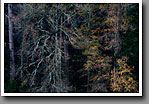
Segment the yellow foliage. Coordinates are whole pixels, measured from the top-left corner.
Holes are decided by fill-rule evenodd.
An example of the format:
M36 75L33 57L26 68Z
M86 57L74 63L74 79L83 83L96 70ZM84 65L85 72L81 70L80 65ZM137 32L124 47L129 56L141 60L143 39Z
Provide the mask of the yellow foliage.
M125 63L128 61L127 57L122 57L122 59L118 59L117 62L119 67L118 71L114 72L114 69L111 73L111 89L112 91L121 92L138 92L137 90L138 82L134 80L132 76L130 75L132 75L131 71L134 69L127 65L129 64ZM125 74L126 73L128 74Z
M93 39L97 39L97 36L93 35L92 37Z

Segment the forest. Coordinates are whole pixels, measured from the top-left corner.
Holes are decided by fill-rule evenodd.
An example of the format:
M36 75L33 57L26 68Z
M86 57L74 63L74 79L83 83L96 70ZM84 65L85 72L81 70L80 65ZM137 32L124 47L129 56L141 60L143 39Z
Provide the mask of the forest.
M139 3L64 3L5 3L4 6L4 92L7 93L138 93L139 91Z

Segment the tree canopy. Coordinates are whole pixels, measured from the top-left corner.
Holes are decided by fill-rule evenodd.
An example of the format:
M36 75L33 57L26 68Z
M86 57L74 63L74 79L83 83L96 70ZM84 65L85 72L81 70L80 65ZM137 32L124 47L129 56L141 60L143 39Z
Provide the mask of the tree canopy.
M96 92L138 92L139 74L139 10L139 4L110 4L105 3L99 4L67 4L63 3L55 4L26 3L22 4L5 4L5 35L5 47L5 92L29 92L56 93L67 92L65 93L74 92L89 92L87 93Z

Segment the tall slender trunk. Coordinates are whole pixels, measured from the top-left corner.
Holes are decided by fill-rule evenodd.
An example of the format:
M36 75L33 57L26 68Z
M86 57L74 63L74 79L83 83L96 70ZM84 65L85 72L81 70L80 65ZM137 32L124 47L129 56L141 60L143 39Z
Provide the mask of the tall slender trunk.
M61 47L62 49L61 45L62 46L61 42L62 40L62 31L58 29L59 25L61 25L62 21L62 17L61 15L60 20L59 22L58 15L58 8L59 8L57 3L56 16L56 27L55 42L56 42L55 47L56 50L55 53L56 56L55 57L56 71L55 69L56 73L55 71L56 75L56 82L57 80L56 85L56 86L60 89L56 91L59 92L64 92L63 87L63 86L62 83L63 85L62 78L62 52ZM62 26L61 27L62 29Z
M11 68L10 73L10 79L14 79L15 75L15 63L14 52L14 48L13 35L13 25L11 20L12 16L12 11L11 6L13 5L9 4L8 5L8 16L9 30L9 43L10 57L10 70Z
M115 41L115 49L114 56L116 56L120 51L120 32L119 34L120 26L120 20L121 16L120 18L121 14L121 4L118 4L118 9L117 13L118 11L117 16L118 20L117 18L116 28Z
M60 82L57 83L57 82L59 79L59 74L58 76L59 68L59 58L58 60L59 56L58 58L59 53L59 49L58 38L58 5L56 4L57 5L56 12L56 27L55 40L56 44L55 42L55 66L56 64L55 70L55 74L56 80L55 78L56 82L53 84L57 87L59 85L56 85ZM57 89L56 92L59 92Z
M116 29L115 39L115 43L114 52L114 56L115 58L117 54L118 55L120 51L120 40L121 42L120 37L120 33L119 32L120 28L120 24L121 12L121 4L118 4L117 18L116 27L115 31ZM118 72L117 64L118 63L114 62L114 76L115 78L115 73ZM114 80L114 85L116 83Z

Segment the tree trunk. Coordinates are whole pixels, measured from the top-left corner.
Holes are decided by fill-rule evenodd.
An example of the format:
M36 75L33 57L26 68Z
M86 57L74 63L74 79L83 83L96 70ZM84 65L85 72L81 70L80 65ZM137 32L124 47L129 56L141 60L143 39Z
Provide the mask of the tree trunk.
M12 11L11 6L13 5L9 4L8 5L8 16L9 30L9 42L10 56L10 70L11 68L10 73L10 78L11 80L14 79L15 75L15 63L14 52L14 48L13 35L13 25L11 20L12 16Z
M116 29L114 30L116 30L115 39L114 54L114 56L115 58L117 54L118 55L120 51L120 40L121 42L120 37L120 33L119 32L120 28L120 24L121 12L121 4L118 4L117 19L118 17L116 25ZM115 77L115 73L118 72L117 64L118 63L114 62L114 77ZM114 85L116 83L114 80ZM117 79L115 79L115 80L116 80Z
M118 4L118 14L117 12L118 19L116 25L116 29L115 42L115 49L114 56L118 54L119 54L120 50L120 33L119 32L120 28L120 24L121 12L121 4Z
M55 66L56 64L55 70L55 74L56 80L55 78L56 82L53 84L57 87L59 85L56 85L60 82L57 83L58 79L59 80L58 76L59 78L58 72L59 74L59 55L58 57L59 53L59 49L58 38L58 7L57 5L56 12L56 28L55 41L56 42L55 45ZM56 92L59 92L57 89Z

